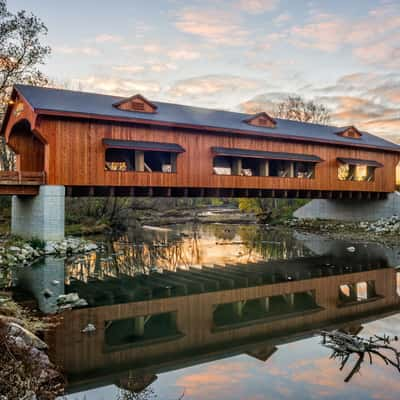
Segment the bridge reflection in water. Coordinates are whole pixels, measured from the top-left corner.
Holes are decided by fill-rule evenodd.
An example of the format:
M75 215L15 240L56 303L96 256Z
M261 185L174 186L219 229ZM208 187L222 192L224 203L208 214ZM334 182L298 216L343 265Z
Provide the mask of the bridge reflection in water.
M90 306L64 313L60 326L48 336L54 359L63 366L69 377L69 393L113 383L139 392L154 381L159 373L238 354L246 353L264 362L275 352L277 345L309 336L322 327L350 325L357 330L363 321L379 318L396 310L400 299L397 293L397 273L383 254L369 252L367 248L344 256L335 256L331 248L325 255L284 260L254 262L240 265L225 265L196 268L183 267L168 271L129 275L125 273L100 278L68 279L65 292L77 292L89 301ZM93 324L97 330L89 334L80 332L89 324Z

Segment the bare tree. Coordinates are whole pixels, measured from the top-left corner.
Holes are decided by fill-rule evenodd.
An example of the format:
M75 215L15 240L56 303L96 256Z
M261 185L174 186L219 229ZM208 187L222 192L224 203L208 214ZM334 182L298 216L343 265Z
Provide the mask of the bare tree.
M317 103L311 100L307 101L303 98L299 96L288 96L288 98L277 105L275 115L278 118L286 119L305 122L313 123L326 124L330 121L329 111L326 106Z
M50 48L41 44L41 37L47 34L47 29L43 22L36 16L23 10L19 11L14 14L8 10L6 0L0 0L0 122L3 118L4 114L10 94L12 86L17 83L24 83L36 85L43 85L47 84L47 78L39 71L38 66L44 63L45 58L50 54ZM7 170L11 169L14 165L14 157L7 147L3 138L0 138L0 169Z

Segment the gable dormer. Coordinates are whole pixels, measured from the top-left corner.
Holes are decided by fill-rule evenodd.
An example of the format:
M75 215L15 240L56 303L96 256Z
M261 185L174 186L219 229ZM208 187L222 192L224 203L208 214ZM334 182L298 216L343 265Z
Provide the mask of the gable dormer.
M139 94L137 94L131 97L123 99L113 104L113 106L119 109L124 111L128 111L146 113L155 113L157 109L157 106L146 99L146 98Z
M341 130L335 133L337 134L337 135L348 138L355 139L360 139L362 135L362 134L357 128L353 126L351 126L347 127L341 128Z
M260 127L273 128L277 127L276 126L276 121L265 112L261 112L261 113L256 114L244 120L244 122L248 123L248 124Z

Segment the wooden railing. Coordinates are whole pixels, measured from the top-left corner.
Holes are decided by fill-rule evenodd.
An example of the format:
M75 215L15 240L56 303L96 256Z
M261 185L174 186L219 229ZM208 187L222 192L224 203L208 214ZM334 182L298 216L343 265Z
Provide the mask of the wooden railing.
M46 176L44 171L39 172L21 171L0 171L0 185L41 185L45 183Z

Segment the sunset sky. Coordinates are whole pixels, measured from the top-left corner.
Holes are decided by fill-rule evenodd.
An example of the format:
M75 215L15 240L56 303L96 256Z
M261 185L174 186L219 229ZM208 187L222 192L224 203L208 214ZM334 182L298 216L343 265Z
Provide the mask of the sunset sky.
M306 1L296 0L226 0L212 1L150 0L79 0L8 0L10 10L26 9L33 12L43 20L49 29L48 37L44 41L52 47L52 54L43 70L56 82L69 88L128 96L138 92L151 99L232 110L252 111L261 108L270 111L273 103L291 94L298 94L325 104L332 111L332 123L339 125L354 124L359 127L400 142L400 4L398 0Z

